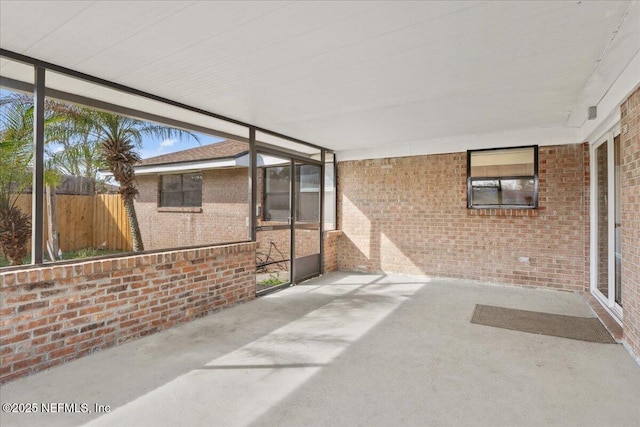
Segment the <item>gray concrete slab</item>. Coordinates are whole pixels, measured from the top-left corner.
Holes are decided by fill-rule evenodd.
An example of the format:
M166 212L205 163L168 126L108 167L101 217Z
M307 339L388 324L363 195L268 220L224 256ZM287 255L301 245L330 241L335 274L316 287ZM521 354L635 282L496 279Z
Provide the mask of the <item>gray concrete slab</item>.
M1 426L298 426L495 425L634 426L640 425L640 367L621 345L591 343L495 328L469 323L476 303L570 315L594 316L582 296L568 293L419 277L334 273L155 335L122 345L8 384L0 389L2 403L36 403L38 414L1 414ZM97 410L96 405L109 406L109 412ZM63 412L42 413L47 408ZM52 404L79 404L66 407Z

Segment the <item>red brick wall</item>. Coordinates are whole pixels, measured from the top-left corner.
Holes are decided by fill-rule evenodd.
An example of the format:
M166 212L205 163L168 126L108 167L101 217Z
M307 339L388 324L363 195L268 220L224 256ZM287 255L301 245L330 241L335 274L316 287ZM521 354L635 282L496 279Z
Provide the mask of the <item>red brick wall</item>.
M240 244L133 256L35 268L25 270L0 272L0 382L4 382L58 365L83 356L205 315L216 309L255 298L255 243Z
M640 88L621 105L621 157L622 163L621 178L621 215L622 285L622 293L624 316L623 332L626 345L640 359Z
M207 170L203 172L202 212L182 212L179 208L172 211L162 211L158 209L158 175L137 176L139 195L136 199L136 210L145 248L151 250L190 246L244 241L249 239L249 229L247 223L249 204L249 185L248 170L244 168Z
M474 279L496 282L579 291L588 289L588 210L586 206L588 190L588 149L586 144L540 147L539 158L540 189L538 210L468 210L466 206L466 153L461 153L343 162L338 163L339 228L344 232L338 246L338 267L342 270L420 274Z
M323 254L324 256L323 265L325 274L338 270L338 242L342 232L338 230L331 231L324 232L324 250Z

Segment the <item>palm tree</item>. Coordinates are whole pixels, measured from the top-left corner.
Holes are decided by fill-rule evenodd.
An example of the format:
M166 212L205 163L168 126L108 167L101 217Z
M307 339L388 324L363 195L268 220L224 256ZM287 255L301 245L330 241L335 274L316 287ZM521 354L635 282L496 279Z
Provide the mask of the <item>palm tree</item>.
M99 179L99 171L106 167L100 142L95 137L91 119L93 115L91 111L85 108L59 103L53 106L64 119L55 124L47 127L47 133L50 137L50 141L56 144L46 144L46 155L49 165L64 175L87 178L91 181L93 190L95 190L95 184Z
M141 158L137 150L141 145L144 136L159 138L176 138L190 137L198 141L198 137L193 133L107 112L71 105L48 99L45 104L46 124L46 142L57 142L63 149L56 152L48 151L48 165L52 168L71 175L89 177L95 179L98 171L106 166L120 186L119 192L122 198L132 235L134 251L143 251L144 247L135 209L134 198L138 194L134 168ZM14 94L1 100L1 105L11 107L6 110L12 114L7 118L5 127L8 132L3 131L2 172L5 178L0 177L0 202L9 195L11 190L15 193L16 182L22 182L18 186L18 194L32 181L29 167L32 156L33 115L33 99L25 95ZM4 152L12 152L19 148L12 156L19 154L26 156L18 161ZM14 149L9 143L5 144L5 140L20 141ZM22 174L19 180L9 175L20 170ZM49 182L55 180L51 178L44 178ZM4 160L10 167L5 168Z
M133 241L133 251L143 251L144 247L135 209L134 198L138 193L134 167L141 159L140 155L136 148L141 146L143 136L169 138L189 136L198 141L197 136L191 132L170 128L160 125L106 112L86 110L87 117L91 121L95 138L100 144L105 163L112 173L114 178L120 186L119 192L122 198L129 224Z
M19 209L16 205L18 197L31 182L31 175L29 167L32 157L33 125L33 109L18 103L17 105L3 105L2 112L0 136L0 247L5 257L14 265L19 265L27 254L27 243L31 235L31 226L30 217Z
M0 100L0 248L5 257L14 265L19 265L27 254L27 244L31 236L31 226L30 215L23 212L17 205L18 198L32 183L33 133L33 100L25 95L13 94ZM49 184L55 184L58 179L57 174L49 169L45 174L45 182ZM59 119L55 114L48 114L44 123L52 123Z

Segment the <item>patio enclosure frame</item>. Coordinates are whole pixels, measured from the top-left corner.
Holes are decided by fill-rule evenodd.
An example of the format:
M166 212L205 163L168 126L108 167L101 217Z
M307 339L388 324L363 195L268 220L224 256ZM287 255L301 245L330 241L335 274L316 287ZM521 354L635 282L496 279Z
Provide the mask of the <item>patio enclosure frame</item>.
M43 239L44 223L43 207L44 179L44 99L48 97L67 102L172 127L241 141L249 144L249 177L248 238L239 242L256 242L258 225L256 216L257 206L257 151L267 152L319 165L321 171L320 188L320 221L319 225L320 257L320 274L323 273L324 247L323 243L325 203L324 185L325 159L326 153L331 151L303 140L182 103L67 68L0 48L0 58L32 66L34 71L33 84L0 75L0 87L21 92L33 92L34 100L34 137L32 235L31 265L41 265L44 261ZM245 128L248 136L234 134L190 123L76 94L47 88L45 78L47 70L75 79L127 94L155 101L193 113L205 116ZM209 246L216 246L238 242L214 243L216 244L166 248L159 250L144 251L143 253L152 253L165 251L169 249L188 249ZM258 139L258 133L284 141L284 144L273 145ZM297 151L295 147L305 147L318 155L311 156L301 151ZM291 234L291 247L295 248L294 233ZM336 183L335 168L332 182Z

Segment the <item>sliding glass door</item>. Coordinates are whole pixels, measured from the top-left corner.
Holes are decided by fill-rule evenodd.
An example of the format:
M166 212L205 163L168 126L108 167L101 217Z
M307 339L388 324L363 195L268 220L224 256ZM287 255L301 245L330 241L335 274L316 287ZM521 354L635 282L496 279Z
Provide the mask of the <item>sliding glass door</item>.
M608 132L599 142L592 146L591 153L591 194L592 198L591 209L591 293L616 317L621 320L623 303L621 289L620 194L620 142L619 131Z

